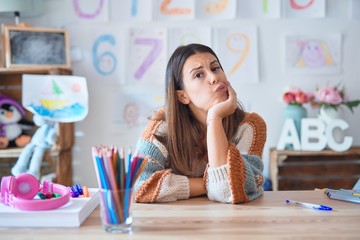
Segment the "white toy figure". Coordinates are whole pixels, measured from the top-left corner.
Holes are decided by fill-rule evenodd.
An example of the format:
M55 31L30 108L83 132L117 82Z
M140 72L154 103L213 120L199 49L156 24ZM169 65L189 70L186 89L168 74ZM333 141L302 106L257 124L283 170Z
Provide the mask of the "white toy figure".
M11 170L12 174L16 176L24 172L30 173L39 179L40 175L40 171L41 165L45 151L50 148L55 144L57 139L56 122L54 121L48 120L38 115L34 115L33 119L35 124L39 127L34 134L31 139L30 143L27 144L21 153L17 161L17 162ZM28 164L29 168L27 169Z

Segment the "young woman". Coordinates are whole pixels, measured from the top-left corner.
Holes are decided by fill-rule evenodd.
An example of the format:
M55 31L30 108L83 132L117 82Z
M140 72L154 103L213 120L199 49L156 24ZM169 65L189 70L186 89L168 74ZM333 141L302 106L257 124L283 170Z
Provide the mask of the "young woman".
M152 117L145 130L138 141L137 152L147 158L147 163L135 185L135 202L169 202L207 194L210 200L228 203L238 203L250 201L260 196L263 192L262 185L264 181L263 174L263 164L261 157L266 138L266 125L262 118L255 113L245 113L237 100L237 96L227 79L218 58L211 48L200 44L192 44L185 46L181 46L176 49L169 60L166 72L166 94L165 107L157 111Z

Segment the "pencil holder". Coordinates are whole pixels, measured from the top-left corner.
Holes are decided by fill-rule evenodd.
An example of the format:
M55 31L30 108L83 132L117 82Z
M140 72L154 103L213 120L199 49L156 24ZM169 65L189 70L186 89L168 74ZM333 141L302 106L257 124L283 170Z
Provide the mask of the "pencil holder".
M101 214L102 226L106 232L115 233L126 233L131 232L133 219L132 216L132 210L133 190L131 187L126 189L120 189L116 190L108 189L100 189L101 198L100 202Z

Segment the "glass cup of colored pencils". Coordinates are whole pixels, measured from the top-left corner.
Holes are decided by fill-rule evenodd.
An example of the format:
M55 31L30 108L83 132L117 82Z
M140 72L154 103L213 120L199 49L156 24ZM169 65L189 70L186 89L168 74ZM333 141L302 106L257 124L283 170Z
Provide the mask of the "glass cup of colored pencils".
M131 188L129 189L121 189L117 190L105 189L100 189L101 198L100 201L101 219L103 228L106 232L117 233L124 233L131 232L133 219L131 210L132 202L133 189Z
M133 220L132 215L133 187L136 180L138 178L146 163L143 158L137 155L133 156L130 150L126 159L122 148L119 152L116 147L100 146L91 148L100 191L100 204L102 225L105 231L115 233L126 233L132 231L132 224Z

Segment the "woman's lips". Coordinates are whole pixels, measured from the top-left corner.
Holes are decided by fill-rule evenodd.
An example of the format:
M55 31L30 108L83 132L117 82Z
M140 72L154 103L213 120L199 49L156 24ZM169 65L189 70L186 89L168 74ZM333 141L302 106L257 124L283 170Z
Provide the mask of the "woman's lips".
M216 90L215 92L226 92L227 91L227 87L224 85L220 85Z

